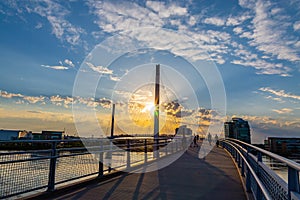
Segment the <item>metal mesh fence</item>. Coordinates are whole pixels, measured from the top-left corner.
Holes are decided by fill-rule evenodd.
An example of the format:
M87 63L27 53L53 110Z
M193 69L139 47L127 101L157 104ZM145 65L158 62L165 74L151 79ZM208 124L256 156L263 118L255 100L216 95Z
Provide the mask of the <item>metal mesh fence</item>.
M85 152L81 154L72 154L72 152L66 152L62 151L64 152L60 152L60 156L57 160L56 165L55 183L61 183L69 180L76 179L86 176L93 175L97 174L99 171L99 162L94 158L92 154Z
M81 147L77 140L76 147L71 145L72 141L31 141L32 147L38 147L37 143L42 144L41 147L48 149L44 150L10 151L4 151L0 152L0 198L17 197L24 197L30 192L37 192L55 189L55 185L62 184L68 184L75 181L82 181L83 179L92 177L102 173L99 171L101 163L99 163L100 154L103 154L104 162L103 169L103 173L108 173L115 169L117 170L128 167L136 166L156 159L153 150L153 143L147 143L147 151L145 154L145 146L142 142L130 146L129 152L126 145L120 148L114 145L110 142L92 141L89 147L93 150L88 152L87 147ZM160 145L159 157L170 155L180 150L181 145L176 142L171 142L167 148L165 139ZM50 173L50 169L54 169L56 173ZM28 143L28 141L20 141L20 143ZM49 178L52 174L56 174L53 178ZM130 162L128 166L128 161Z
M260 179L265 186L272 198L276 200L281 200L288 199L287 185L286 184L284 185L279 183L279 177L276 177L277 175L271 171L271 170L266 167L262 166L264 165L262 163L259 167Z
M0 155L0 198L8 197L14 194L19 194L23 193L27 191L31 191L35 189L46 188L48 183L49 164L50 160L46 155L41 155L37 158L39 151L34 154L30 153L20 153L16 152L14 153ZM45 154L45 151L41 152L41 153Z

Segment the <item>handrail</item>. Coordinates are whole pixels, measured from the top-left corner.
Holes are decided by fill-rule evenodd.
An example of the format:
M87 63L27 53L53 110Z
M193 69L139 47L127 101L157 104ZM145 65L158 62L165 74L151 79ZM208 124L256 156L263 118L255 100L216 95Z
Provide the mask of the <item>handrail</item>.
M299 171L300 171L300 164L294 161L288 159L281 156L268 151L255 146L244 142L239 140L235 139L228 138L227 140L236 141L234 142L240 143L247 146L252 148L266 155L282 162L287 164L289 166Z
M267 200L272 200L272 198L263 184L258 177L255 172L252 168L250 164L249 164L247 160L239 150L239 149L235 147L235 146L228 142L224 141L222 142L225 142L235 149L243 160L245 164L246 164L248 169L249 169L256 182L261 190L263 194Z
M148 140L151 138L132 138L116 138L121 144L114 144L113 140L106 138L100 139L98 138L62 140L22 140L0 141L0 146L4 147L7 143L9 148L16 146L8 144L18 143L17 147L13 151L5 152L0 152L0 163L3 167L0 172L1 182L5 182L5 184L0 184L0 198L7 198L38 190L43 188L49 191L55 190L57 184L66 183L84 177L98 176L99 177L103 176L104 172L110 173L112 170L121 168L128 169L137 165L154 161L162 157L171 155L183 149L182 145L176 145L183 141L175 139L169 142L168 138L159 138L154 142ZM104 160L108 159L112 159L113 153L123 150L126 159L120 159L120 161L113 160L103 164ZM21 143L28 144L34 143L34 148L36 143L47 144L47 146L40 145L43 149L31 150L31 146L24 146L27 150L17 149L23 147ZM28 173L28 170L35 170L35 167L41 177L41 182L33 180L29 175L35 172ZM74 164L74 173L68 173L64 167L69 162L73 162L69 164ZM161 148L160 154L151 156L152 150L156 146ZM11 185L16 185L19 179L22 183L19 185L24 185L22 181L26 181L26 187L11 187ZM82 147L75 146L78 141L87 142L89 145ZM90 154L94 154L99 160L95 162L94 158L84 157ZM84 163L87 163L81 170L76 169ZM11 164L14 164L13 170L17 172L15 173L11 170ZM169 144L171 145L163 150L162 147ZM29 154L40 154L43 156L33 156ZM145 154L143 155L136 155L136 152ZM66 146L61 144L69 144ZM76 168L76 163L79 163ZM63 152L69 152L66 154Z
M222 140L221 142L231 147L231 146L236 148L240 151L243 151L244 155L247 155L247 159L253 168L254 167L256 169L256 173L265 185L271 196L275 198L277 194L282 198L291 200L292 199L300 199L300 185L299 180L300 164L296 162L283 157L255 146L244 142L239 140L230 138L231 139ZM285 181L275 173L264 163L262 159L262 155L269 157L283 164L287 167L287 173L288 177ZM232 153L237 162L239 160L233 151ZM253 149L257 154L256 156L251 153ZM276 195L272 193L276 191Z

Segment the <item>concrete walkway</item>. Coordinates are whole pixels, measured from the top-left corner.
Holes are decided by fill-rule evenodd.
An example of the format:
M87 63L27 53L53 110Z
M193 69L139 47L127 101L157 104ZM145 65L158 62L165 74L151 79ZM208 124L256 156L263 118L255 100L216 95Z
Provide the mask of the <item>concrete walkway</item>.
M241 200L246 199L242 184L235 166L232 160L226 152L221 148L214 147L214 149L208 154L204 160L198 158L197 148L191 148L186 152L176 161L167 167L157 171L139 174L128 174L126 173L103 182L86 185L85 187L69 192L59 192L48 199L57 199L62 200L68 199L72 200L77 199L91 200L108 199L181 199L189 200L194 199L207 199L211 200L222 199Z

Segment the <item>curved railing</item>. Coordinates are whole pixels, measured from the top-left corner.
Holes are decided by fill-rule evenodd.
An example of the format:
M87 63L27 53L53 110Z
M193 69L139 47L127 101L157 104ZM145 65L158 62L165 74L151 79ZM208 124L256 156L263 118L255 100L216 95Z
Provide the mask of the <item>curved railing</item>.
M250 144L234 139L229 139L221 141L222 146L230 152L239 166L241 175L245 178L246 185L246 189L248 192L252 192L255 199L288 199L286 200L295 199L300 199L299 174L300 168L300 164L293 161ZM286 166L288 174L287 180L285 180L272 170L272 165L268 164L268 160L272 163L277 163L281 166Z
M85 146L83 145L81 140L32 140L0 141L0 200L1 199L12 197L19 198L41 192L55 190L58 186L62 186L92 178L102 177L104 175L115 172L117 170L128 169L157 159L160 157L168 156L184 149L181 139L158 139L158 140L139 138L141 139L125 139L109 140L98 139L84 140ZM161 148L158 155L153 153L153 148ZM2 149L15 149L13 150L1 150ZM105 161L106 165L100 161Z

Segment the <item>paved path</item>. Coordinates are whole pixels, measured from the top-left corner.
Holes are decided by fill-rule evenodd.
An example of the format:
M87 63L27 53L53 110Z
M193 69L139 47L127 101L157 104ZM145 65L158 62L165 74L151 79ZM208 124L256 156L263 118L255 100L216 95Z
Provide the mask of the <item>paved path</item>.
M49 198L50 199L67 199L71 200L78 199L88 200L111 199L182 199L188 200L197 199L207 199L212 200L221 199L242 200L246 198L238 173L230 157L223 149L215 147L206 157L205 160L197 158L197 148L191 148L176 161L167 167L157 171L139 174L123 174L119 176L103 182L87 185L84 187L68 193L64 193L62 196Z

